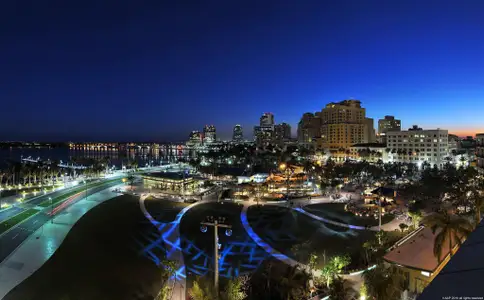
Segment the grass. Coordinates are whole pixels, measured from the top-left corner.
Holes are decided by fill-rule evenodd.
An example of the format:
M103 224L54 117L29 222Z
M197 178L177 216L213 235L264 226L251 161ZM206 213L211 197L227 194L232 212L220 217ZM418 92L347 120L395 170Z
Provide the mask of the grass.
M345 204L339 203L326 203L324 204L315 204L306 206L304 209L313 214L330 220L353 225L362 226L378 226L378 219L371 217L361 217L357 216L350 212L344 210ZM388 223L394 219L394 215L386 214L382 216L382 224Z
M35 209L29 209L27 210L22 212L0 223L0 234L2 234L3 233L17 224L34 215L38 213L39 211Z
M74 195L80 192L85 190L86 188L85 186L83 186L79 188L71 191L65 194L59 196L51 200L45 200L38 205L44 207L48 207L52 204L56 204L63 201L69 197ZM91 184L88 184L87 187L88 188L92 188L106 184L114 182L121 179L117 178L119 179L114 179L107 181L99 182Z
M365 265L362 246L364 242L375 238L375 233L370 231L360 230L355 230L323 223L312 219L304 215L283 207L268 206L254 207L249 207L248 216L249 222L257 234L270 245L282 253L303 263L306 263L311 253L315 253L318 257L317 262L317 267L320 268L324 265L325 257L328 259L333 256L347 254L351 256L351 263L347 269L357 269Z
M154 299L159 289L160 280L159 276L160 272L155 263L150 260L148 255L140 255L142 249L151 243L149 237L157 230L150 224L145 222L146 218L142 215L137 198L128 195L124 195L109 201L104 202L89 211L76 223L52 257L39 269L22 282L6 295L3 299L7 300L18 299L32 300L37 299L62 300L69 299Z

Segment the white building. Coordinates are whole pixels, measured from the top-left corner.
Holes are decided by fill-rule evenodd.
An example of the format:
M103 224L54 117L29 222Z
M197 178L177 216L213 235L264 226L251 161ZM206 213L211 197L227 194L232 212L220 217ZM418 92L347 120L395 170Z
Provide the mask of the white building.
M389 150L389 161L397 162L414 163L420 166L425 162L429 163L433 167L435 164L439 169L447 162L446 158L449 156L448 139L448 130L439 129L429 130L424 130L415 126L407 131L387 132L387 147Z

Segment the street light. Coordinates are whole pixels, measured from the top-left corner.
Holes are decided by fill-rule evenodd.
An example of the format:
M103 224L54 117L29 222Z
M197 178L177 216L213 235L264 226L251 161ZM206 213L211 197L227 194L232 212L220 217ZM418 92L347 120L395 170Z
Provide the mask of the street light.
M53 224L53 201L51 197L47 198L50 200L51 206L51 224Z
M202 233L206 233L208 230L208 226L214 227L214 266L215 264L214 271L214 283L215 291L218 295L219 287L219 256L218 251L221 246L221 244L217 242L219 241L218 236L218 227L226 228L225 234L228 236L232 235L231 225L224 224L225 220L225 217L219 217L207 216L207 222L200 222L201 225L200 229Z

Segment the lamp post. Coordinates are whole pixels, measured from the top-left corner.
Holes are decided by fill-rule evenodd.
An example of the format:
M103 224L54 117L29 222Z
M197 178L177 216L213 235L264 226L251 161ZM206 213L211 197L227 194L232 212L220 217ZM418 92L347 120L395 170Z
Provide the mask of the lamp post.
M54 218L53 213L53 201L51 197L49 197L49 198L51 205L51 224L53 224L53 216Z
M225 234L228 236L232 236L231 225L224 224L226 218L222 217L218 217L208 216L207 218L207 222L200 222L201 226L200 229L203 233L207 232L207 226L214 227L214 272L214 283L215 291L218 295L219 287L219 256L218 251L221 246L218 242L218 227L226 228Z

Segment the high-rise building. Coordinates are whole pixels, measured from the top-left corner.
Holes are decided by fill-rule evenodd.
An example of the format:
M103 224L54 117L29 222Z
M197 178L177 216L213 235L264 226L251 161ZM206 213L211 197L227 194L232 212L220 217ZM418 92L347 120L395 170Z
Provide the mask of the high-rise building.
M260 146L265 146L272 143L275 135L274 130L275 126L274 125L274 115L271 113L264 113L260 118L260 125L254 127L254 139L257 145Z
M304 114L298 124L297 133L298 144L299 143L303 145L308 145L313 143L314 139L321 137L321 122L320 113L314 114L309 112Z
M254 129L254 137L255 143L259 146L267 146L267 145L272 143L274 135L274 126L255 126Z
M365 118L365 123L366 127L365 134L365 139L367 143L372 143L376 142L376 137L374 125L374 120L371 118Z
M237 125L234 126L233 131L233 135L232 140L235 142L239 142L243 141L243 131L242 126L237 124Z
M361 107L361 102L358 100L345 100L340 102L327 104L321 111L321 147L332 150L349 149L353 144L366 143L365 137L367 136L367 124L365 120L365 109Z
M203 142L206 143L211 143L216 142L216 129L214 125L205 125L204 129L203 130Z
M481 173L484 172L484 133L478 133L480 134L476 134L476 152L477 164L477 168Z
M396 120L394 116L385 116L384 119L379 119L378 122L378 131L379 141L382 143L386 143L386 133L392 131L392 132L401 131L401 121L397 119Z
M387 142L387 149L389 149L389 160L395 162L414 163L420 165L425 162L429 163L432 167L435 165L440 169L446 161L445 158L449 156L448 139L448 131L443 129L425 130L421 129L417 125L407 131L386 132Z
M188 139L187 145L192 146L196 146L202 144L203 138L203 136L201 132L199 131L192 131L189 136L189 141Z
M274 125L274 130L273 143L281 145L285 142L290 140L291 138L291 127L289 124L285 123L281 123L281 124Z
M260 121L260 126L273 126L275 124L274 121L274 115L271 113L265 113L261 116Z

